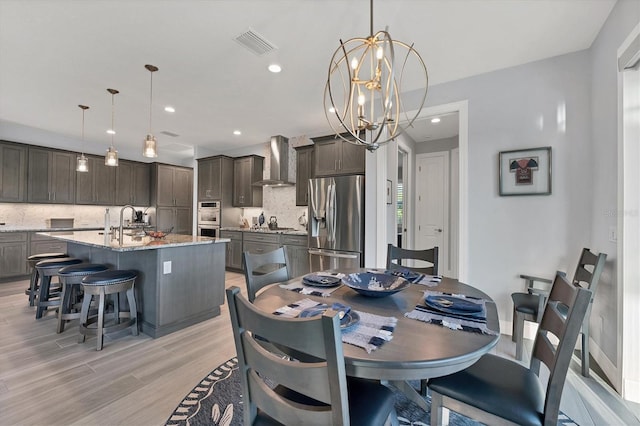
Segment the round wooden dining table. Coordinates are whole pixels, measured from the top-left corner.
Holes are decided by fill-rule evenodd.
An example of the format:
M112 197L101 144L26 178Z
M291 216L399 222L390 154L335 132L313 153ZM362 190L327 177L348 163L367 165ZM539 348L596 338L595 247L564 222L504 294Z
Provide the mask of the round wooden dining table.
M412 284L403 291L384 297L368 297L360 294L345 285L332 292L329 297L306 295L282 288L277 284L264 288L253 303L264 311L272 312L284 306L308 297L320 303L330 303L338 302L349 306L354 310L390 317L396 317L398 321L391 340L370 353L359 347L348 344L343 344L346 372L349 376L403 383L407 380L426 379L450 374L468 367L493 348L499 340L499 324L496 306L490 297L478 289L453 279L445 278L436 286L431 287L421 284ZM461 294L486 300L487 327L497 335L491 335L457 330L405 317L404 314L413 310L415 306L423 301L425 289L453 294ZM302 277L296 277L285 284L300 282ZM357 271L344 271L348 273Z

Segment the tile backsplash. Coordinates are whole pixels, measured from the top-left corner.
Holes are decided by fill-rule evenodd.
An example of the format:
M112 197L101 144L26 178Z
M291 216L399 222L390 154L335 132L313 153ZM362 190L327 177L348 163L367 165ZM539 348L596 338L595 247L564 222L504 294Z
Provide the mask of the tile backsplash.
M74 218L74 227L100 227L104 226L104 219L105 209L109 207L111 226L119 226L119 215L121 206L98 206L76 205L48 204L0 203L0 222L4 222L10 226L21 226L38 228L49 227L51 218ZM126 210L124 218L130 219L130 210ZM137 208L142 210L146 207L141 207Z

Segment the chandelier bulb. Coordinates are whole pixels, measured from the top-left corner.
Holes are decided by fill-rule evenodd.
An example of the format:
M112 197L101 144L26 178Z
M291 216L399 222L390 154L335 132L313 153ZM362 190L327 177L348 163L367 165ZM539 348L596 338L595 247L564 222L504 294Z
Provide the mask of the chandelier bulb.
M384 57L384 51L382 47L380 46L379 46L376 53L376 57L379 61L380 60Z
M358 61L356 57L353 57L351 61L351 66L353 70L356 70L358 67Z

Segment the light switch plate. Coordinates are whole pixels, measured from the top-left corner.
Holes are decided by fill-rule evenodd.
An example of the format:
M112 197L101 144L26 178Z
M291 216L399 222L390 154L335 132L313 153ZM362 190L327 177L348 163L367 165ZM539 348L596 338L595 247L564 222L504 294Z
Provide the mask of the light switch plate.
M172 262L170 261L164 261L163 264L163 274L171 274L172 270Z
M609 234L609 241L612 242L617 242L617 230L616 226L610 226L608 236Z

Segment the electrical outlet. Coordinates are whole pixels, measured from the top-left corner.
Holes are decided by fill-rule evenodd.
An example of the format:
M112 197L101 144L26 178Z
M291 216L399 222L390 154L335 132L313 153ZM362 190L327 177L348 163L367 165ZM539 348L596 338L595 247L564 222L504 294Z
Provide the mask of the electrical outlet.
M610 242L617 242L617 231L616 226L610 226L609 229L608 237Z
M163 264L163 274L171 274L172 270L172 262L170 261L164 261Z

